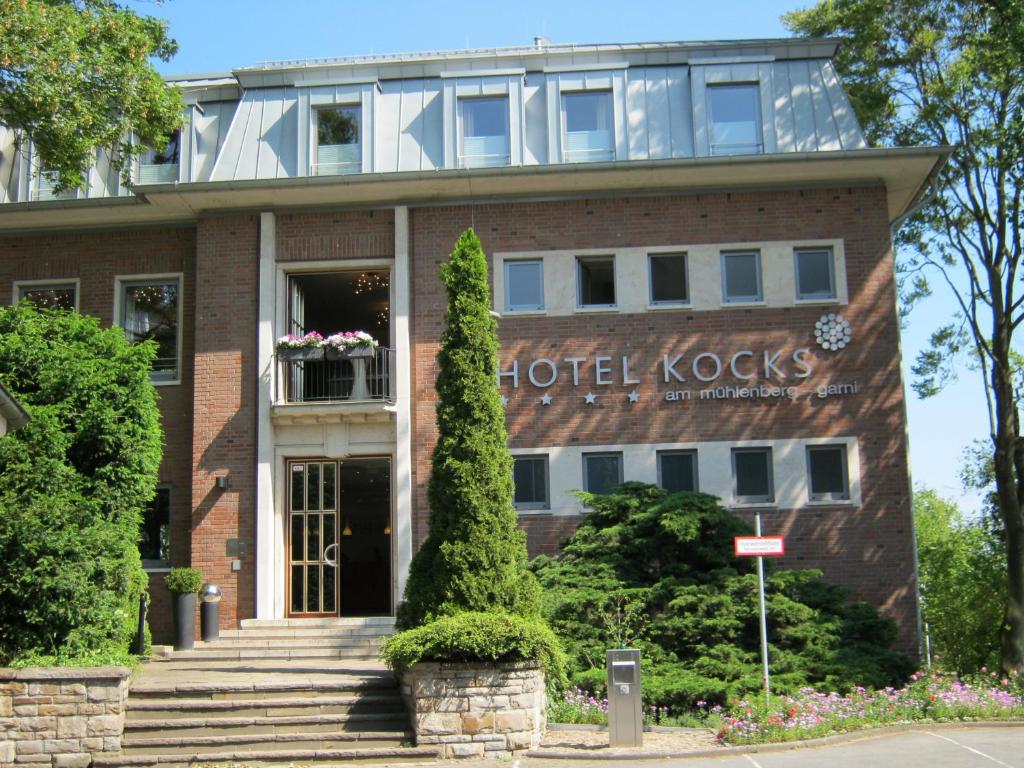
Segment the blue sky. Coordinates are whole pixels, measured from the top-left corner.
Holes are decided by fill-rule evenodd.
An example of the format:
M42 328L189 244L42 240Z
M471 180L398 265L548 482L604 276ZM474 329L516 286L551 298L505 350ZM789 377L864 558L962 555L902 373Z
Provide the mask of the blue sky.
M628 3L599 0L522 0L502 5L481 0L433 0L429 2L392 2L368 0L170 0L165 3L136 0L127 3L141 12L167 19L181 49L175 59L159 67L165 73L210 73L270 61L378 53L529 45L537 34L559 43L631 42L677 40L711 40L789 36L779 18L784 12L810 4L807 0L719 0L685 0ZM912 475L915 483L931 486L945 495L961 498L966 509L977 509L977 496L963 493L958 479L963 447L987 434L983 395L977 374L961 366L960 380L937 397L922 402L908 390ZM941 291L913 314L903 340L905 371L952 303L949 295Z

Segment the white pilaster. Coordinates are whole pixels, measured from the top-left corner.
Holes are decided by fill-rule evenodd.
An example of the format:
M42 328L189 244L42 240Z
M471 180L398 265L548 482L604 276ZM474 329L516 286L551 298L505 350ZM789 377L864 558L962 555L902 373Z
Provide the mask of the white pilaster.
M271 414L275 383L274 348L274 323L276 300L276 221L274 212L262 212L260 226L257 373L258 383L257 446L256 511L256 617L260 619L278 618L283 616L283 578L277 578L282 569L276 561L274 477L274 447ZM279 596L277 581L282 582Z
M410 301L411 279L409 244L409 212L407 206L396 206L395 211L395 257L392 283L393 289L392 324L394 335L393 343L396 351L395 378L396 435L394 485L395 489L395 520L394 553L395 563L394 606L401 602L412 557L411 372L410 323Z

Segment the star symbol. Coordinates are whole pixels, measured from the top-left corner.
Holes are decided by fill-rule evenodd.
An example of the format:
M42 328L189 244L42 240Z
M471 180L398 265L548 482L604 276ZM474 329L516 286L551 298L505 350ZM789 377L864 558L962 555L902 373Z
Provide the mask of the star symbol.
M584 399L585 399L586 404L596 404L596 396L593 392L588 392Z
M552 397L550 395L546 394L540 398L541 404L543 406L547 406L551 405L552 401Z
M628 394L628 399L630 403L636 403L639 399L639 395L638 391L634 390Z
M501 398L502 406L507 407L509 403L509 398L506 396L502 395Z

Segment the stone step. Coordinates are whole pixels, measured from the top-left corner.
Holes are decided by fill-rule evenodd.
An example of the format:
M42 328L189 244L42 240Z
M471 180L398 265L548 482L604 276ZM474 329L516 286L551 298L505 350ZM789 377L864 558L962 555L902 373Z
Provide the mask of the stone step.
M325 618L265 619L243 619L240 623L241 629L255 629L278 628L295 629L320 628L369 627L381 627L393 629L395 625L395 617L326 617Z
M127 720L124 727L125 739L133 743L139 739L168 738L181 738L193 736L235 735L243 728L245 734L322 733L365 731L372 732L396 731L404 733L408 725L408 717L404 711L391 712L371 712L351 714L325 714L307 715L290 713L285 715L248 717L231 715L219 715L137 720L133 718Z
M177 753L137 755L117 754L95 755L93 763L94 768L141 768L149 765L158 768L188 768L195 764L236 764L244 762L245 768L274 768L291 765L320 766L343 765L353 763L372 765L390 765L409 762L422 762L440 758L440 750L432 747L370 748L361 747L349 749L301 749L272 751L264 750L238 751L227 749L217 752L198 753L181 750Z
M346 696L326 695L315 699L308 696L286 698L236 699L161 698L141 699L130 697L126 704L129 722L220 714L242 717L277 717L287 715L304 715L353 714L367 712L404 712L404 703L396 690L393 694L370 694L358 696Z
M283 637L253 636L248 633L240 636L224 637L211 641L195 643L195 649L200 650L219 648L249 648L253 649L286 648L359 648L375 650L382 644L381 638L373 636L351 636L345 635L313 637Z
M342 750L355 747L394 748L411 745L415 735L408 731L352 732L318 733L314 732L188 736L174 737L168 736L140 739L123 739L122 751L125 755L202 754L207 762L215 762L205 754L228 751L243 754L247 752L270 752L304 750Z
M327 681L317 681L313 686L307 679L268 679L260 681L220 679L181 681L141 680L132 685L128 701L176 696L198 699L219 700L273 700L279 698L292 698L299 694L308 699L369 692L398 692L393 678L381 676L360 678L351 677Z
M176 661L258 660L321 659L352 659L371 660L377 657L377 649L369 647L301 647L293 648L285 646L268 648L226 647L201 647L190 650L175 651L169 658Z
M257 638L301 638L332 637L367 637L378 638L382 636L388 636L394 632L394 625L354 625L352 626L267 627L256 627L241 629L222 629L219 633L220 638L252 637Z

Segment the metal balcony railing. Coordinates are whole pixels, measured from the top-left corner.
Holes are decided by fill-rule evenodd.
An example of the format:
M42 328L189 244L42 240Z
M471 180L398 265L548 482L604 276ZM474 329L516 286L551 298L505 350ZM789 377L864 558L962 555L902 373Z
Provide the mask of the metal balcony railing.
M340 359L295 360L279 355L281 375L278 380L277 400L288 403L324 403L394 401L394 372L395 351L390 348L378 347L369 356L356 356Z

